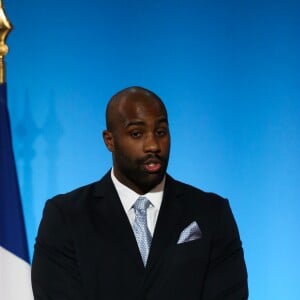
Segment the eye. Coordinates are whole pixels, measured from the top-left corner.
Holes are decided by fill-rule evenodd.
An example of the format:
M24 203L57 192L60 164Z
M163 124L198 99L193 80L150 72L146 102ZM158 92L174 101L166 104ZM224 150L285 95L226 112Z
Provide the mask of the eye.
M142 136L142 132L137 130L134 130L130 132L130 136L134 138L140 138Z
M156 132L156 135L160 137L162 137L168 134L168 130L163 128L160 128L162 129L158 129Z

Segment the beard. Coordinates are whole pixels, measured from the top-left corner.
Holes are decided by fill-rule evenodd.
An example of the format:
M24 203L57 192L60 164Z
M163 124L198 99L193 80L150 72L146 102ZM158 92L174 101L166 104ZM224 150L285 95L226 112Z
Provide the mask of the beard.
M135 187L144 194L148 192L161 182L165 176L168 163L169 153L167 155L163 156L155 154L151 154L147 155L142 158L138 159L131 159L124 154L114 155L114 168L117 172L120 178L118 178L121 182L135 191ZM145 166L146 163L152 161L160 164L159 170L151 172L148 171Z

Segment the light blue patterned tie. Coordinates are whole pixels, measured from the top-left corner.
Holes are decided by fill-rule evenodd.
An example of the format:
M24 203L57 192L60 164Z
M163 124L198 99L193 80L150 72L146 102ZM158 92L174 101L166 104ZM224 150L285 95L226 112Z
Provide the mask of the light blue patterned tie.
M133 206L135 213L135 219L133 225L133 229L136 239L142 258L145 267L147 262L149 251L151 244L152 237L147 225L147 209L150 205L150 201L145 197L140 197L138 198Z

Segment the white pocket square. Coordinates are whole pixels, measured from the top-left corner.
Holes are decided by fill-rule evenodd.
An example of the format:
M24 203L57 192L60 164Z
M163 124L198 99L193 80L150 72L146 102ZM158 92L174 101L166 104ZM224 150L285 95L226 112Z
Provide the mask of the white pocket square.
M189 242L194 240L199 239L202 237L202 233L196 221L194 221L184 229L181 233L177 242L177 244L179 244Z

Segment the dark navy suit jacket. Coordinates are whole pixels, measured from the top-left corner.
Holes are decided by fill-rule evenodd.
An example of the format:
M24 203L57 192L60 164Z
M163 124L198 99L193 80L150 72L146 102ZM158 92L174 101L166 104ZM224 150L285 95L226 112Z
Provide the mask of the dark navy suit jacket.
M195 300L222 299L239 300L248 298L247 275L241 243L237 227L227 200L211 193L207 193L177 181L167 176L164 195L153 238L147 265L144 267L131 226L110 177L108 172L100 181L80 188L67 194L57 196L47 202L37 236L32 267L32 282L35 300L121 300ZM202 234L201 238L193 241L177 244L181 231L194 221L198 223Z

